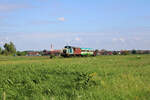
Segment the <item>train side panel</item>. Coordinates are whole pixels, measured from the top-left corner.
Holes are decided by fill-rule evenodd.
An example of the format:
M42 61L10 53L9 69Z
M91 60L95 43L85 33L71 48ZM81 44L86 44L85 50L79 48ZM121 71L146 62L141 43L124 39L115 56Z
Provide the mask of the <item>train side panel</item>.
M94 55L94 50L91 48L81 48L81 55L84 56L89 56L87 55L91 56Z
M61 55L65 57L74 56L95 56L96 55L94 50L91 48L82 48L69 46L65 46L65 49L64 47L63 51Z
M81 49L79 48L74 48L74 54L77 55L81 55Z

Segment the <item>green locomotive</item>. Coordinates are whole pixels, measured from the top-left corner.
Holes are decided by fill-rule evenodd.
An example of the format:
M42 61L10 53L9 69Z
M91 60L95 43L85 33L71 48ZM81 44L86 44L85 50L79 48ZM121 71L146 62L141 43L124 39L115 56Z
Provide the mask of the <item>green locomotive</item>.
M82 48L70 46L65 46L63 50L62 51L61 56L65 57L74 56L96 56L96 53L94 49L90 48Z

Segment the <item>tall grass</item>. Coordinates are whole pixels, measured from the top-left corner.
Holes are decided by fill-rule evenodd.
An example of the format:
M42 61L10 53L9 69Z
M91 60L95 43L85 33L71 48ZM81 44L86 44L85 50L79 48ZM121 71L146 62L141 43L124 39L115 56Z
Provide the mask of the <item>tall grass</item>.
M128 56L102 56L94 57L72 58L62 58L48 59L48 57L0 57L1 61L0 62L0 97L5 92L7 95L5 100L101 100L148 100L150 95L150 65L150 55L141 55L139 60L136 55L130 55Z

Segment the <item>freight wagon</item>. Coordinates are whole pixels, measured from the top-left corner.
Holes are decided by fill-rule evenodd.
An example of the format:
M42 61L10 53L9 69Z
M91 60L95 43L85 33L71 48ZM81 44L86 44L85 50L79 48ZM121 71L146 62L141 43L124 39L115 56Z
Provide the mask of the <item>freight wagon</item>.
M65 46L63 50L62 51L61 56L65 57L76 56L96 56L96 51L95 53L94 49L90 48L82 48L70 46Z

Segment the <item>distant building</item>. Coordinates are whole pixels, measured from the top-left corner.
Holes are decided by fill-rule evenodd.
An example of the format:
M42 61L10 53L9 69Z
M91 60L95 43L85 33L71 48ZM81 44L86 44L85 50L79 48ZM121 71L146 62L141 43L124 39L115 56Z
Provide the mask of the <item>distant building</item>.
M113 55L113 52L112 51L108 51L107 54L108 55Z
M61 54L61 50L52 50L51 52L50 50L50 55L60 56L59 55Z
M98 50L98 55L112 55L114 53L112 51L108 51L103 49L99 51Z
M41 56L40 52L36 51L27 51L27 56Z
M59 56L61 54L61 50L50 50L52 51L43 50L42 55L44 56L48 56L52 55Z
M50 51L44 50L42 52L42 56L46 56L50 55Z

